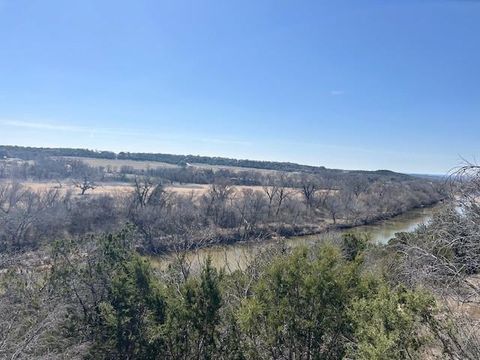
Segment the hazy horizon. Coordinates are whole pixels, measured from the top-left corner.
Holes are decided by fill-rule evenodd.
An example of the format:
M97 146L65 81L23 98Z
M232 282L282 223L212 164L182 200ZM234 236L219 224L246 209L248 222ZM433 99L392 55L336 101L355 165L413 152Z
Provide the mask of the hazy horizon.
M480 131L480 84L479 2L438 0L389 2L380 0L320 2L282 2L274 1L226 3L220 1L192 2L187 1L83 2L0 0L0 143L27 146L85 148L117 151L188 154L246 159L292 162L331 168L372 170L385 169L407 173L444 174L461 162L461 157L472 160L480 153L477 135Z

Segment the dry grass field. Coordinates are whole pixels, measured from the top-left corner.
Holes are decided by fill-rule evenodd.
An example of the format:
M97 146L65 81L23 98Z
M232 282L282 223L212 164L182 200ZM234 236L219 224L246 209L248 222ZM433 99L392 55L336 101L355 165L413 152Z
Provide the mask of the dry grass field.
M90 166L95 167L111 167L112 171L120 171L121 167L126 166L131 167L136 170L162 168L178 168L179 166L162 162L150 161L123 160L111 159L103 159L80 157L63 157L66 159L79 160L85 163Z
M37 182L29 181L21 182L21 184L31 190L36 191L58 190L64 193L71 190L74 194L79 193L79 189L76 188L72 180L66 180L59 182ZM133 190L132 184L126 183L98 183L96 188L93 190L89 190L86 194L109 194L113 195L120 194L127 194Z
M211 169L215 171L216 170L229 170L234 172L249 171L253 171L258 172L264 175L275 175L282 172L275 170L263 169L253 168L243 167L231 166L215 165L192 163L190 165L196 168L201 169Z
M103 159L80 157L62 157L66 159L79 160L93 167L110 167L112 171L119 171L122 166L126 166L131 167L136 170L140 170L162 168L178 168L180 166L163 162L151 161L145 161L114 159ZM231 166L225 166L193 163L188 165L199 169L224 170L229 170L234 172L249 171L254 171L262 173L264 175L274 175L280 172L276 170L261 169L241 167Z
M71 179L59 182L36 182L30 181L22 182L22 185L34 191L57 190L64 192L71 190L74 194L79 192ZM86 193L99 195L103 194L118 195L127 194L133 191L133 184L129 183L109 182L99 182L94 190L90 190ZM206 193L211 186L207 184L176 184L166 186L166 190L183 195L188 195L193 194L194 198L200 196ZM240 192L247 189L250 189L254 191L263 191L263 186L233 186L236 192ZM297 196L301 195L298 189L292 189L289 190Z

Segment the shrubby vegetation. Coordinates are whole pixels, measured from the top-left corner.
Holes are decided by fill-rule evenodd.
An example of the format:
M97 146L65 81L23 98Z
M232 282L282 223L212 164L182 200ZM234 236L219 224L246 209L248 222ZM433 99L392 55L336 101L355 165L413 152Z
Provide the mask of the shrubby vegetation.
M196 272L186 275L179 271L179 263L162 270L154 270L148 262L134 251L128 231L116 235L83 238L79 241L60 241L55 244L49 265L43 272L30 273L11 271L4 279L7 290L2 296L0 313L8 332L1 332L2 344L0 355L21 358L76 358L107 359L277 359L285 358L304 359L408 359L420 356L433 344L433 329L440 329L444 324L437 320L435 300L427 294L401 286L393 286L367 269L363 250L359 250L354 257L344 246L325 243L313 249L301 248L285 252L272 251L258 255L264 261L254 261L243 271L227 272L213 268L209 260Z
M441 300L450 321L448 336L444 334L443 341L448 350L448 355L453 358L464 359L480 359L480 337L478 312L480 308L480 210L479 202L480 186L480 167L468 164L456 173L456 201L434 216L430 223L420 227L414 232L397 234L385 251L389 271L388 276L393 283L405 284L410 287L424 287Z

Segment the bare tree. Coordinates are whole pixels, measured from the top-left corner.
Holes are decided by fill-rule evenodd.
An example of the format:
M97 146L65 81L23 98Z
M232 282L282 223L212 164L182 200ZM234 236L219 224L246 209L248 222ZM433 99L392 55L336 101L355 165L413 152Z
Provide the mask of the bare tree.
M81 181L76 181L76 180L73 182L74 186L80 190L80 195L85 195L88 190L93 190L97 188L97 186L93 180L87 175L84 175Z
M319 190L319 186L318 181L310 176L304 175L301 179L301 185L300 183L302 193L304 197L307 208L312 208L314 204L315 200L315 196L318 190Z
M255 229L257 225L261 220L267 206L264 195L259 191L254 191L251 189L243 189L240 198L237 202L237 207L241 215L241 222L243 225L243 237L245 238L249 236L251 232Z
M283 186L285 185L281 185L278 187L277 196L277 203L275 215L277 218L279 214L283 204L284 204L285 200L289 198L293 193L292 190L287 187Z
M356 198L358 198L361 194L366 193L370 185L370 183L366 177L364 176L359 175L351 178L346 182L346 186L352 193L355 197Z
M480 166L468 163L452 173L451 179L455 184L452 188L455 192L457 201L435 215L429 224L419 227L415 232L398 234L389 246L399 257L392 260L393 279L413 287L420 285L429 289L441 300L442 310L449 320L448 331L438 328L437 333L448 356L454 359L478 359L480 355L480 333L478 329L480 325L477 317L471 315L472 312L477 312L480 307L480 283L478 279L480 272L480 210L478 193L480 195ZM470 308L470 314L463 309Z
M270 218L273 203L274 199L278 196L278 193L280 189L278 185L274 183L273 185L268 186L263 186L263 190L266 195L268 199L268 218Z
M235 190L226 180L216 181L216 182L210 186L208 193L204 197L207 202L207 214L213 217L214 224L218 225L222 224L225 220L226 210L227 201L231 198L235 191Z
M142 207L146 206L151 195L153 193L157 186L150 177L144 177L140 178L136 176L134 182L134 202L136 206Z
M55 185L56 190L57 189L59 189L63 188L63 184L62 183L59 179L55 179L55 181L57 185Z
M26 189L18 182L5 183L7 184L0 185L0 211L6 214L8 214L26 194Z
M334 195L330 195L325 199L324 203L324 207L330 216L334 224L336 224L338 216L342 209L342 204L338 196Z
M0 161L0 178L5 178L7 174L7 165L5 161Z
M34 192L24 188L18 184L14 183L0 186L0 245L6 248L12 248L19 249L28 244L33 245L33 243L38 244L39 238L46 224L51 224L49 211L57 206L60 202L60 196L58 191L53 189L45 192Z

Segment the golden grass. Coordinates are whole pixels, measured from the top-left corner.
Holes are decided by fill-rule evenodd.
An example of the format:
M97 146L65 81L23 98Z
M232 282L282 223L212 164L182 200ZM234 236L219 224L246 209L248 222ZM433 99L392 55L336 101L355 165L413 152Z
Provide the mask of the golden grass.
M21 182L22 185L29 189L33 191L39 191L57 190L65 194L67 191L71 191L75 193L79 192L78 188L75 187L74 183L70 180L66 180L59 182L35 182L29 181ZM127 194L133 190L133 185L126 183L98 183L96 188L87 192L89 194L111 194L109 195Z
M70 190L77 194L80 191L75 186L72 180L64 180L59 182L48 181L44 182L39 182L29 181L21 182L22 185L34 191L60 190L63 194ZM129 183L107 182L99 182L94 190L89 190L86 194L107 194L112 195L127 194L133 191L133 184ZM176 184L166 186L165 189L181 195L188 195L192 194L196 197L201 196L208 192L210 185L208 184ZM250 189L254 191L263 191L263 186L233 186L235 192L240 192L244 190ZM294 189L290 189L295 196L300 196L301 194L298 189Z
M63 157L66 159L79 160L93 167L111 167L113 171L119 171L122 166L128 166L133 168L136 170L140 170L162 168L178 168L179 166L162 162L150 161L144 161L108 159L103 159L80 157Z
M136 170L140 170L162 168L179 168L178 165L155 161L128 160L118 159L103 159L80 157L62 157L66 159L79 160L93 167L111 167L113 171L119 171L122 166L130 166ZM279 173L279 171L275 170L262 169L232 166L214 165L193 163L189 165L194 168L202 169L221 170L229 170L234 172L249 171L255 171L266 175L270 174L274 175Z
M217 165L204 164L196 163L189 164L195 168L202 169L211 169L215 171L216 170L229 170L233 172L249 171L253 171L258 172L264 175L275 175L282 172L277 170L263 169L254 168L242 167L233 166Z

